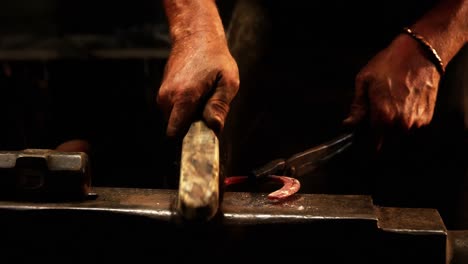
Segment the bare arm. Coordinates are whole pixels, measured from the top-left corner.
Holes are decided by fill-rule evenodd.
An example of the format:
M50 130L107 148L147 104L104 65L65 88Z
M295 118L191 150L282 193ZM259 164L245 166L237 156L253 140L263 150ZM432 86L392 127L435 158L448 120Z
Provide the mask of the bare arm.
M355 96L349 117L345 120L345 124L357 125L368 118L373 129L378 150L391 131L406 131L427 125L431 122L435 107L441 75L424 47L409 35L404 33L397 35L390 45L378 53L359 73L356 78L355 90ZM446 0L441 2L423 16L413 25L409 26L414 32L422 36L437 52L445 67L468 41L468 0Z
M452 59L464 45L468 43L468 0L446 0L441 2L426 14L413 25L411 27L414 31L423 36L434 48L439 54L442 60L446 64L452 60Z
M215 0L164 0L164 7L168 20L172 40L175 42L183 38L202 33L220 40L225 38L225 34L221 19L218 12Z
M229 51L223 25L214 0L164 0L164 7L168 20L172 44L172 49L166 66L163 80L158 94L157 101L168 119L167 136L174 136L180 135L186 130L195 117L199 109L201 109L203 119L207 122L208 126L218 132L222 131L226 117L229 111L231 102L237 93L239 86L239 75L237 65Z

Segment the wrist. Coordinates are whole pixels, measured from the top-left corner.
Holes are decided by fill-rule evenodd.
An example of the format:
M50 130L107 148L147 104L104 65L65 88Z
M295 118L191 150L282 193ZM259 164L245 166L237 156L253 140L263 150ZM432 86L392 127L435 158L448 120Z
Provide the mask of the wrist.
M193 45L197 46L218 45L218 44L227 45L227 41L224 34L220 34L209 29L207 30L198 28L194 28L189 30L185 30L171 37L172 43L174 45L180 45L180 44L193 46Z
M432 63L442 77L445 73L445 64L443 60L441 58L438 51L434 48L430 42L429 42L421 35L409 28L405 27L403 30L403 33L406 34L411 37L413 41L417 42L417 43L421 49L427 59L432 62Z
M410 27L412 31L423 38L437 53L441 60L444 64L446 66L458 52L466 43L465 36L460 31L453 29L450 31L443 31L436 28L431 28L425 25L415 24L414 26Z
M164 0L164 7L168 21L171 39L174 42L178 42L183 40L200 39L212 40L219 39L225 39L225 34L223 25L214 0Z

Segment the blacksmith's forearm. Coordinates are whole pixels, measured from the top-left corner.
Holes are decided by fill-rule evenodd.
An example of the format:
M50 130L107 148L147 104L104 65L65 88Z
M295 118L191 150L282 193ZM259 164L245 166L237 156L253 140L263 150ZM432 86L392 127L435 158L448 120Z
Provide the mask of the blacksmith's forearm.
M195 34L201 34L218 38L220 37L224 39L225 35L224 29L216 4L216 0L163 0L165 12L168 19L171 37L173 41L177 41Z
M468 41L468 0L442 0L431 10L427 13L411 27L413 31L423 36L434 48L439 54L443 62L447 64Z

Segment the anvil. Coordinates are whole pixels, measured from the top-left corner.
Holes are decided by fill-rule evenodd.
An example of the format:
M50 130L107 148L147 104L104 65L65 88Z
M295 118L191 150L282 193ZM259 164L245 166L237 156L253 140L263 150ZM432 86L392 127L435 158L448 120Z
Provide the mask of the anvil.
M71 260L87 263L91 260L130 260L134 262L151 260L202 261L219 259L254 263L258 261L275 263L286 261L290 263L307 260L314 263L400 263L445 263L447 239L447 231L439 214L435 209L400 208L382 207L374 205L370 196L357 195L297 194L289 199L278 202L267 199L265 193L226 192L220 208L220 214L213 221L200 223L185 223L174 209L177 198L177 190L106 188L95 188L98 197L94 200L51 203L0 201L2 239L6 242L1 257L26 260L66 261Z

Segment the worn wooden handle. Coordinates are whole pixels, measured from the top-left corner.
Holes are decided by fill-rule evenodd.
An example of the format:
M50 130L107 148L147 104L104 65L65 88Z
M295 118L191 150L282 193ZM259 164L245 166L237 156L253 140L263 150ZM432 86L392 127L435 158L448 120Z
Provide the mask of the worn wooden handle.
M219 143L216 134L202 121L197 121L192 124L183 140L182 147L179 187L178 194L177 209L184 218L190 220L199 220L204 221L209 220L216 215L219 205Z

